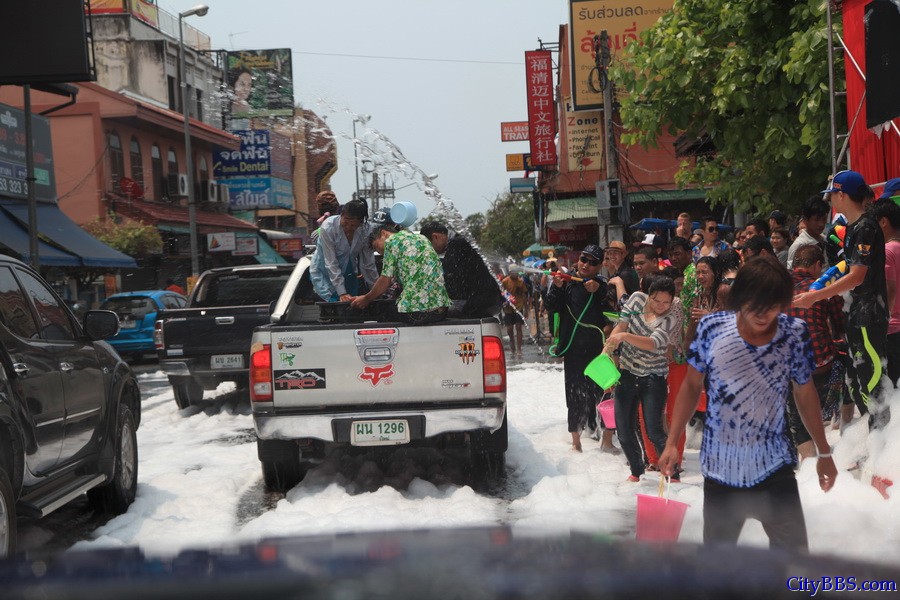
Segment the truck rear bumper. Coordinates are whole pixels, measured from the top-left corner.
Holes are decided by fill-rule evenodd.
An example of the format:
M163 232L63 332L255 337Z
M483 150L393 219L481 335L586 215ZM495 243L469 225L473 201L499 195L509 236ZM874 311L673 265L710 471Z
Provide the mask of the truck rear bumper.
M495 405L487 406L431 409L426 411L412 410L361 411L353 413L336 413L293 415L279 415L263 412L254 412L254 421L257 434L260 439L278 439L291 440L303 438L311 438L331 442L338 442L335 425L337 421L392 419L408 417L424 417L424 437L427 438L446 433L471 431L483 429L494 431L501 427L505 411L505 402L499 402Z

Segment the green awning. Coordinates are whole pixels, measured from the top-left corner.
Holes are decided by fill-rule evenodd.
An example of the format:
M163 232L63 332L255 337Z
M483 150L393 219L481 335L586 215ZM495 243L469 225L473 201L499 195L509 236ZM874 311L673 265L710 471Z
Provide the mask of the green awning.
M705 190L701 189L680 189L678 190L657 190L641 192L626 192L626 196L630 203L653 202L680 201L691 200L704 200L706 197Z
M548 201L547 217L545 221L548 224L581 219L592 219L596 221L598 214L597 201L595 197L581 197Z
M190 229L186 226L182 226L162 224L159 224L155 227L160 231L171 233L182 234L190 234Z

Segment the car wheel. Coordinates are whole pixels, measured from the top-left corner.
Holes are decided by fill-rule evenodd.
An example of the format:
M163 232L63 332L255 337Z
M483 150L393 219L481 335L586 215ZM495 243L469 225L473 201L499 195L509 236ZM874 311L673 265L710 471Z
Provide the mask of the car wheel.
M112 478L109 482L88 492L89 499L94 508L107 514L118 515L125 512L135 499L136 493L138 470L138 452L136 430L132 413L126 406L120 404L118 412L118 420L116 429L115 452L115 463Z
M184 409L201 403L203 398L203 387L191 378L186 378L177 383L173 383L173 390L176 403L179 409Z
M268 491L285 492L297 485L305 475L305 470L301 462L299 451L295 443L281 440L257 440L258 456L261 463L265 486Z
M480 481L489 486L496 484L505 477L506 473L505 456L505 452L478 452L473 455L473 469L476 480Z
M0 467L0 560L14 555L16 548L16 511L15 500L12 487L9 478L4 470Z

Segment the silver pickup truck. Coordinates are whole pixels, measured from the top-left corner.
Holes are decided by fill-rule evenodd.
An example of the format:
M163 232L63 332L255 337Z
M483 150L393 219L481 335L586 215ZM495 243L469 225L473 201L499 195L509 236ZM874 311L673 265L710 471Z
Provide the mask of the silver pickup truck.
M346 305L315 303L309 282L309 259L300 259L273 309L270 324L255 328L252 338L250 362L250 397L265 485L271 490L284 491L299 483L311 461L320 460L333 445L374 446L453 444L468 445L476 472L489 480L503 475L507 445L506 398L506 367L500 327L496 319L447 320L436 324L415 326L379 320L377 308L360 313L347 309Z

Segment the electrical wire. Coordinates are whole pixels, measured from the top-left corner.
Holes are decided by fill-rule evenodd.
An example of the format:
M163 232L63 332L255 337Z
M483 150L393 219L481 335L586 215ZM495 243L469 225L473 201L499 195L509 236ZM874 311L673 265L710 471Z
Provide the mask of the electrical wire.
M357 58L387 60L421 61L428 62L441 62L452 63L475 64L498 65L507 65L524 66L525 62L472 60L433 58L393 56L366 55L299 51L293 50L293 54L337 57L348 58Z

